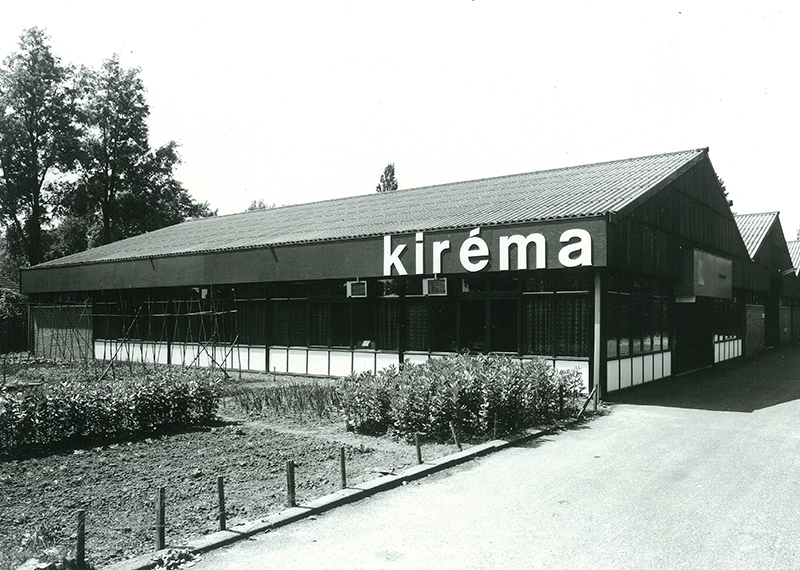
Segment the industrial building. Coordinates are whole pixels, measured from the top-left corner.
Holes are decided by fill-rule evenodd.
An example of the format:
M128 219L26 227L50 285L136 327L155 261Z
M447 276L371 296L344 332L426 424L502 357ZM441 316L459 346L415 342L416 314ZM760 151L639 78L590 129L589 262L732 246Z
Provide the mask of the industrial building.
M638 158L359 196L191 221L24 269L20 281L31 302L30 335L35 352L44 356L130 360L279 373L339 376L458 352L506 354L515 358L544 357L558 368L579 368L589 389L598 383L602 394L790 343L800 337L796 276L777 214L735 216L705 148Z

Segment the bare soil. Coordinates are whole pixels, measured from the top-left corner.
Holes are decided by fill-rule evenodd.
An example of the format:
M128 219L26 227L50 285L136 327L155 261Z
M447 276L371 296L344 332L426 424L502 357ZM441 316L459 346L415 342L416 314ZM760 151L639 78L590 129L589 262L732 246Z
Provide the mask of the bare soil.
M298 465L296 471L297 499L299 504L335 491L340 487L339 450L345 446L349 485L379 476L378 471L398 470L416 463L415 447L388 439L360 436L346 431L343 422L313 422L282 419L254 420L233 416L231 409L222 409L225 422L218 427L96 447L64 451L38 457L0 462L0 569L15 568L31 556L40 555L48 547L49 559L74 555L78 509L86 509L86 552L89 563L98 567L155 550L155 499L158 487L166 487L167 545L177 547L192 538L218 530L217 476L224 476L228 525L256 519L286 508L286 462L293 459ZM423 456L428 460L455 451L454 446L428 444L423 446Z

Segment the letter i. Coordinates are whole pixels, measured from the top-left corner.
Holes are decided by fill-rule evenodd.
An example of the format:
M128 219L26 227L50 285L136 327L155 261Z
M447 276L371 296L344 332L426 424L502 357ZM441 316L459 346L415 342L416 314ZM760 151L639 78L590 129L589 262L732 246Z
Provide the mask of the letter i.
M416 235L415 264L416 274L420 275L424 273L424 249L423 232L417 232Z

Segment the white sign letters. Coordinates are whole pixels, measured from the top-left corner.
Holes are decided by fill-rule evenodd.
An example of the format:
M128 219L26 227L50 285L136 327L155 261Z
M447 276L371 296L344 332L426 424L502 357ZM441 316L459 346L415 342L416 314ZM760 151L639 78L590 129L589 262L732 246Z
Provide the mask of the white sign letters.
M489 243L481 237L481 228L474 228L456 251L452 251L451 240L432 241L427 248L423 232L417 232L415 236L413 268L417 275L425 274L426 254L431 255L432 274L442 273L444 257L450 253L456 254L462 270L473 273L481 271L489 267L494 255L498 257L498 271L512 271L512 253L517 257L513 270L547 269L547 260L548 244L544 235L540 233L501 235L497 240L497 252L492 252ZM567 268L592 265L592 236L586 229L572 228L561 233L559 240L560 247L557 258L561 267ZM408 272L401 257L408 248L406 243L392 244L392 235L385 235L383 251L383 276L407 275ZM533 253L533 267L529 267L529 256Z

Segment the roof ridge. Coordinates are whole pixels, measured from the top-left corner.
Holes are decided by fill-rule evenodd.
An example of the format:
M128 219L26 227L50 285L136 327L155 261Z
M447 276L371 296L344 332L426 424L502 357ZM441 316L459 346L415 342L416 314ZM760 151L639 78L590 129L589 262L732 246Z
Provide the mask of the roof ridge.
M692 149L680 151L669 152L622 159L609 160L541 170L537 170L504 175L484 177L459 181L429 185L403 189L397 191L406 191L433 188L463 184L468 184L493 180L499 180L534 174L542 174L554 172L576 170L576 169L587 168L603 165L619 163L619 164L642 160L674 155L694 153L708 152L708 147Z
M472 226L542 221L602 215L680 174L688 167L707 157L708 148L703 148L607 161L398 190L390 192L362 194L190 220L208 225L180 224L68 256L39 265L64 265L218 251L225 251L287 244L358 238L398 232L432 231ZM492 195L490 208L480 206L476 197Z
M736 213L733 215L737 217L754 216L778 215L779 215L780 211L776 210L774 211L765 212L749 213Z
M272 208L230 213L214 217L225 218L233 216L254 214L274 210L280 210L313 204L321 204L335 202L340 202L384 194L388 195L409 192L417 190L424 190L466 184L507 179L528 175L560 172L611 164L619 164L674 155L708 152L709 147L704 147L635 157L595 162L541 170L536 170L503 175L483 177L458 181L403 188L388 192L380 193L375 192L304 202L283 205ZM199 218L191 221L196 221L207 218Z

